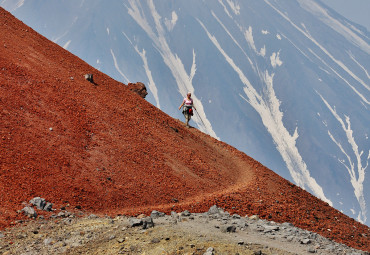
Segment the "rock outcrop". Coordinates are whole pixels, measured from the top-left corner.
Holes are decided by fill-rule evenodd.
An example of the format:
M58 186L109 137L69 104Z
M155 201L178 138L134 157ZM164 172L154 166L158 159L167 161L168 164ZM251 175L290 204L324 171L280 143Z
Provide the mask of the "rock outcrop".
M145 98L146 97L148 93L146 87L143 83L139 82L135 83L128 83L128 85L127 85L130 90L136 93L143 98Z

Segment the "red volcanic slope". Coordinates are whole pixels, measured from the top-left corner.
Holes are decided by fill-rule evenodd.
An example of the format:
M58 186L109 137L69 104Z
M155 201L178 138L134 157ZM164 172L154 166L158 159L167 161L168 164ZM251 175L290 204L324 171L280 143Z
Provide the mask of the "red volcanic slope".
M181 122L170 117L128 89L125 85L110 78L37 33L0 8L0 203L0 229L9 226L16 220L25 216L16 212L23 207L22 203L36 196L40 196L54 203L54 208L59 208L67 203L73 207L80 206L84 211L105 214L131 214L148 213L154 209L166 212L188 209L193 212L201 212L216 204L232 213L244 215L257 214L261 217L279 222L290 222L299 227L313 231L356 248L370 251L369 228L346 216L298 187L283 179L256 161L226 144L218 141L194 129L187 129ZM87 73L93 73L96 86L90 83L82 76Z

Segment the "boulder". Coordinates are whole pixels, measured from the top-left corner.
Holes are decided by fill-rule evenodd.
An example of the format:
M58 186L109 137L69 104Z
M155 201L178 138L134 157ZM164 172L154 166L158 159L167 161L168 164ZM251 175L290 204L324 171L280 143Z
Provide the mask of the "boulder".
M128 83L128 85L127 85L130 90L136 93L143 98L145 98L146 97L148 93L146 87L143 83L139 82L135 83Z

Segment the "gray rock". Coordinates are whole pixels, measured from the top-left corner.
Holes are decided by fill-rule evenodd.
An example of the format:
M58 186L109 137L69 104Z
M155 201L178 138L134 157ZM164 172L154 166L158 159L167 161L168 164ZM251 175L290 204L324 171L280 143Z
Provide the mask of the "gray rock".
M34 208L27 206L28 207L24 207L21 211L26 215L29 217L31 217L36 218L37 216L37 214L35 210L34 209Z
M203 255L214 255L214 248L213 247L209 247Z
M153 228L154 227L154 223L152 218L150 217L145 217L147 218L143 218L142 221L143 229Z
M279 227L277 226L272 226L267 225L263 226L264 228L264 233L268 233L278 231L279 229Z
M5 236L0 230L0 238L4 238Z
M50 211L48 212L52 211L52 206L53 204L49 202L47 202L43 209L45 211Z
M36 209L43 210L46 204L46 202L44 198L36 197L35 197L28 202L35 206L38 208Z
M50 238L46 238L45 240L44 238L44 242L43 240L44 245L51 245L53 241L54 240Z
M299 242L302 244L310 244L312 241L309 239L303 239Z
M309 253L316 253L316 250L314 248L310 247L308 250Z
M126 239L124 238L120 238L116 241L119 243L121 243L125 242Z
M130 218L129 219L129 225L130 227L134 227L141 226L143 223L141 219L137 219L137 218L132 217Z
M214 205L211 207L210 208L208 212L209 215L218 214L220 214L224 211L220 208L219 208L215 205Z
M160 239L158 238L153 238L151 241L151 243L159 243L160 241Z
M57 217L64 218L70 217L71 215L71 213L67 211L61 211L63 212L59 212L57 215Z
M221 232L225 233L229 232L231 233L236 232L236 227L232 225L225 225L227 226L222 226L221 228Z
M291 223L285 222L281 224L283 225L281 226L288 228L294 227L295 226Z
M181 212L181 216L183 216L187 217L191 215L191 214L188 210L184 210L186 211Z
M64 218L62 221L63 223L67 225L71 225L72 223L72 218Z
M288 239L286 240L290 242L294 240L294 236L289 236L285 238Z
M259 220L260 219L258 215L252 215L254 216L250 216L249 219L254 220Z
M95 219L100 218L94 214L90 214L88 217L88 219Z
M175 218L175 219L179 218L179 216L176 212L172 211L171 212L171 217Z
M151 212L151 213L150 217L155 218L164 217L165 215L165 213L154 210Z

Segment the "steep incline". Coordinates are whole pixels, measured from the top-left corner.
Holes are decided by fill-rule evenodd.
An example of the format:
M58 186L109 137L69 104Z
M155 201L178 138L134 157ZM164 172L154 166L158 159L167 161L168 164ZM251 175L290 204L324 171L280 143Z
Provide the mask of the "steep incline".
M36 196L44 197L58 209L68 203L85 211L104 214L132 214L147 213L154 209L167 212L186 209L196 212L204 211L214 204L240 214L258 214L262 217L280 222L289 221L300 227L315 231L323 235L357 248L370 250L369 228L342 214L303 190L283 179L241 152L194 129L188 129L179 121L173 119L130 91L125 85L110 78L35 32L0 8L0 204L0 229L8 226L16 219L23 218L15 212L23 207L22 203ZM96 86L90 83L82 76L87 73L93 73Z

